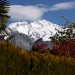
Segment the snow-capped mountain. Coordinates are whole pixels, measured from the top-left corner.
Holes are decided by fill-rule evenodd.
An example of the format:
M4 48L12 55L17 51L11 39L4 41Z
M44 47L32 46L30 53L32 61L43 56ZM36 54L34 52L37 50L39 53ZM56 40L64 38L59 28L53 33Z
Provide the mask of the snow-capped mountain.
M15 23L12 23L7 27L7 29L9 32L18 31L19 33L22 33L22 34L28 35L30 38L33 39L34 41L40 38L43 38L44 41L48 41L51 40L48 38L52 36L55 35L56 32L58 31L56 29L61 30L61 26L58 25L57 24L54 24L46 20L38 20L31 23L28 23L29 22L23 21L23 22L15 22ZM8 27L11 29L11 31L8 29ZM57 28L55 29L55 28Z

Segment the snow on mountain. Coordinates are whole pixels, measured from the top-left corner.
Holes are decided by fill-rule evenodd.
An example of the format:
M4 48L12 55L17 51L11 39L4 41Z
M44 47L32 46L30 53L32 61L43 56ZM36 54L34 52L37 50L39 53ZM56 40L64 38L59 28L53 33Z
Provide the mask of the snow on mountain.
M55 33L58 31L56 29L61 30L61 26L57 25L57 24L54 24L46 20L38 20L31 23L28 23L29 22L23 21L23 22L15 22L15 23L11 23L7 28L9 27L11 29L11 31L9 30L10 33L11 31L18 31L20 33L28 35L29 37L31 37L31 39L33 39L34 41L40 38L43 38L44 41L49 41L50 40L49 37L53 36L53 35L55 35ZM55 28L57 28L55 29Z

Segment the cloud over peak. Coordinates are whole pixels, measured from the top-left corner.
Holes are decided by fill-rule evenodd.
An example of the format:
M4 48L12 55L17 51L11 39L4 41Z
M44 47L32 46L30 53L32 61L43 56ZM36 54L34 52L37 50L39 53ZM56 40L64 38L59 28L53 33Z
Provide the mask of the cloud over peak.
M34 20L41 19L41 15L42 17L43 15L46 11L46 9L45 8L41 8L37 6L33 6L31 5L27 6L17 5L11 5L10 8L9 15L11 15L11 18L17 20L25 20L23 19L28 20L32 20L33 21Z
M10 8L9 14L11 17L11 19L20 21L21 20L28 20L32 21L40 19L42 19L42 15L43 16L45 12L46 14L49 10L49 12L53 11L64 10L71 9L75 8L75 2L66 2L62 3L59 3L55 4L50 7L42 4L34 5L22 6L24 5L11 5Z

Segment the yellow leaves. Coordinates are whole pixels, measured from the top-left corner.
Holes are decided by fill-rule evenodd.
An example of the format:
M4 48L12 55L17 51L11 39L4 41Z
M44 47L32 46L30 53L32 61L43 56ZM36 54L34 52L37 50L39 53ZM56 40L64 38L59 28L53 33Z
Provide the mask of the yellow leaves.
M33 54L33 52L25 50L20 50L22 49L17 48L10 42L6 43L8 42L1 41L3 42L0 42L0 66L1 64L0 69L0 73L1 75L1 71L4 75L9 75L9 71L10 73L10 75L16 75L16 74L20 75L18 74L23 75L39 75L37 74L42 75L54 75L58 74L61 75L65 75L66 72L66 75L70 75L73 74L71 75L75 74L75 70L74 72L75 66L75 58L65 57L61 57L55 56L47 52L42 54L43 53L35 52ZM7 45L8 43L8 47Z

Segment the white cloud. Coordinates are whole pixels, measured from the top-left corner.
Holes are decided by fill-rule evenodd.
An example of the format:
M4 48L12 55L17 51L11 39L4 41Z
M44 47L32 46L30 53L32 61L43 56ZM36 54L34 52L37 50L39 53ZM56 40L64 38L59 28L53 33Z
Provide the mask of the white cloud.
M11 17L11 19L20 21L21 20L28 20L32 21L40 19L42 19L42 17L44 14L45 13L49 11L49 12L53 11L64 10L71 9L75 8L75 2L67 2L63 3L60 3L52 5L52 7L47 6L42 4L34 5L35 6L31 5L27 6L17 5L11 5L10 8L9 14Z
M65 2L63 3L59 3L52 6L49 10L52 11L63 10L75 8L75 2Z
M43 7L42 9L42 7L34 6L29 6L15 5L11 5L10 8L9 15L10 15L12 19L17 20L29 20L33 21L34 20L41 19L43 15L46 11L47 10Z

